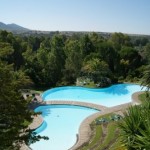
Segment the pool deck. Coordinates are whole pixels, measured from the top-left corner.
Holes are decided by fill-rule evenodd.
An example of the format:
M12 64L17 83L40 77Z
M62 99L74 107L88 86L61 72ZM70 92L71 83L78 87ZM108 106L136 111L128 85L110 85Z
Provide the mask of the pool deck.
M70 100L63 101L55 100L51 101L47 101L43 102L41 100L41 96L37 97L37 101L39 102L37 106L39 106L39 103L41 103L41 105L60 105L58 104L65 105L73 105L87 107L95 109L100 110L100 112L94 114L84 119L79 128L78 138L77 141L69 150L76 150L85 143L89 141L91 136L91 134L90 123L96 119L97 117L105 115L111 113L118 113L123 111L127 108L132 105L139 104L140 104L138 97L139 93L140 94L144 92L137 92L132 95L132 102L120 105L119 105L112 107L106 107L101 105L90 103L74 101L68 101ZM35 129L40 126L43 122L43 119L41 115L37 115L39 116L34 117L33 123L28 127L31 129ZM30 148L26 149L28 148L26 146L22 146L21 150L30 150Z
M40 115L36 115L38 116L34 116L33 121L29 126L29 127L31 130L34 129L38 128L43 122L43 117Z
M62 101L56 100L54 101L45 101L45 104L50 105L60 105L58 104L63 105L68 105L81 106L90 108L100 110L98 111L102 111L106 109L108 107L105 106L96 104L84 102L76 101L68 101L70 100L66 101Z
M107 107L100 105L89 103L84 102L70 101L62 101L57 100L53 101L46 101L40 104L44 106L47 105L68 105L81 106L90 108L95 109L101 111L105 110ZM29 126L30 129L34 129L38 128L43 122L43 119L41 115L36 115L38 116L34 116L33 121ZM36 106L40 106L40 105L38 102ZM41 102L41 99L39 96L40 100Z
M115 107L110 107L106 109L103 111L99 112L87 117L88 118L84 119L80 126L78 135L78 139L74 146L69 149L70 150L76 150L85 143L89 141L91 136L92 131L91 133L90 123L96 119L97 118L104 115L111 113L119 113L125 111L129 106L134 105L140 104L140 102L138 98L139 95L143 93L144 92L137 92L133 94L132 95L132 102L120 105L114 106Z
M140 94L145 93L142 91L138 92L136 92L132 94L132 102L133 104L137 104L137 105L141 103L138 97Z
M91 133L90 123L96 119L98 117L111 113L117 113L117 112L125 110L127 108L132 105L132 101L131 103L128 103L112 107L108 108L103 111L96 113L88 117L84 120L83 121L80 126L78 136L78 140L74 146L69 149L70 150L75 150L77 149L85 143L89 141L91 137L91 135L92 131Z

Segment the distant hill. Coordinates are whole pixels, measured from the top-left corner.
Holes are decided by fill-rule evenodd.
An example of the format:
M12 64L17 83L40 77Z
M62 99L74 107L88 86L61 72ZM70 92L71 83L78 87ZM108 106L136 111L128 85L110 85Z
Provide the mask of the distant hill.
M0 22L0 30L6 30L12 32L20 32L18 33L23 32L31 31L28 29L13 23L11 24L6 24L2 22Z
M24 36L28 36L32 35L37 36L45 36L52 37L54 35L59 33L60 34L65 35L69 37L74 35L77 36L81 36L86 34L90 34L92 32L88 31L45 31L35 30L31 30L27 28L21 26L13 23L11 24L6 24L2 22L0 22L0 30L7 30L9 32L13 32L14 34L18 34ZM140 38L145 37L149 39L150 41L150 35L135 34L131 34L123 33L128 35L132 38ZM95 32L98 34L104 37L104 38L108 38L110 37L112 33L108 32Z

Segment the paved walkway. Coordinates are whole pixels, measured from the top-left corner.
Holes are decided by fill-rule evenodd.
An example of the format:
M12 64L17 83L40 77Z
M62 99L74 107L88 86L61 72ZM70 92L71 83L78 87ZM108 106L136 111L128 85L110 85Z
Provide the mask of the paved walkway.
M97 117L102 116L107 114L116 112L124 110L130 106L131 105L133 104L131 103L126 103L128 104L124 104L120 105L105 109L105 110L94 114L88 117L84 120L83 121L81 124L79 129L78 140L75 145L71 148L68 150L75 150L81 146L85 143L89 141L91 136L91 130L90 126L91 122L95 120Z
M29 127L31 130L34 129L38 128L43 122L43 117L40 115L38 115L34 117L33 121L29 126Z
M57 104L58 106L59 104L64 105L69 105L80 106L87 107L99 110L101 111L106 109L108 107L105 106L96 104L84 102L76 101L68 101L70 100L66 101L62 101L57 100L53 101L45 101L45 104L52 105L56 104L55 105Z
M29 147L24 143L23 143L20 148L20 150L33 150Z
M132 100L133 104L140 104L141 102L139 100L138 96L143 93L145 92L141 91L140 92L136 92L133 94L132 95Z
M137 92L132 95L132 102L120 105L119 105L112 107L106 109L100 112L94 114L88 117L84 120L83 121L81 124L79 129L78 140L73 147L72 147L68 150L76 150L85 143L89 141L91 136L91 130L90 126L91 122L95 120L97 118L104 115L111 113L117 113L121 111L121 112L125 110L127 108L132 105L139 104L140 104L140 102L138 98L139 95L143 93L144 92Z

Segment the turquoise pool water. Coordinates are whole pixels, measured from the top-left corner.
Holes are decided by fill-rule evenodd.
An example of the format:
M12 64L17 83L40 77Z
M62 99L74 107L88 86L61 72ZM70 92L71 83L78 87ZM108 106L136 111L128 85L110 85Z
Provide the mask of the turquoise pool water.
M82 121L88 116L97 112L99 111L92 109L84 107L75 106L63 105L50 105L48 106L41 106L39 107L34 111L38 112L42 112L42 115L44 119L44 123L36 130L37 133L41 135L48 136L50 140L46 141L42 140L41 141L31 145L32 150L66 150L73 146L75 144L76 140L76 135L78 132L79 127ZM54 88L46 91L43 93L42 97L44 101L51 100L69 100L86 102L98 104L103 105L109 107L117 105L126 103L131 101L131 96L134 92L141 91L142 87L140 85L132 84L118 84L107 88L99 89L94 89L79 87L73 87L71 86Z
M78 130L81 123L86 117L99 111L92 109L84 107L77 106L61 105L50 105L48 106L41 106L34 110L37 112L42 112L42 115L44 119L44 123L36 130L37 133L41 135L48 136L50 140L46 141L42 140L30 146L33 150L66 150L70 148L75 144L76 140L76 134L78 134Z
M70 86L54 88L46 91L43 93L42 98L45 100L43 101L54 100L69 100L86 102L98 104L110 107L126 103L131 102L131 96L134 92L141 91L141 87L142 88L140 85L132 84L118 84L111 86L111 87L99 89L98 88L94 89L90 88L76 87Z

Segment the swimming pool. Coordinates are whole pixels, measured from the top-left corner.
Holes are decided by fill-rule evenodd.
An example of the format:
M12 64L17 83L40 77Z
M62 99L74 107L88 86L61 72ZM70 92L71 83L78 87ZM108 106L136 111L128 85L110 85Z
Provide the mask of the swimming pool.
M34 110L37 112L42 112L42 115L44 119L44 123L38 128L36 130L37 133L41 135L48 136L50 140L46 141L42 140L30 146L33 150L66 150L73 146L75 144L76 140L76 134L78 134L78 130L81 123L84 119L90 115L95 113L99 111L97 110L96 110L84 107L77 106L61 105L49 105L45 106L41 106ZM54 88L46 91L43 93L42 97L44 101L55 100L68 100L79 101L98 104L103 105L109 107L131 102L131 95L136 92L138 91L145 90L140 85L132 84L117 84L107 88L98 89L98 88L94 89L90 88L77 87L71 86Z
M43 93L42 97L44 101L53 100L69 100L86 102L98 104L110 107L126 103L131 102L131 95L136 92L141 90L142 87L140 85L134 84L117 84L107 88L88 88L71 86L61 87L55 88L48 90Z
M75 143L77 139L76 136L77 133L78 135L78 130L81 123L86 117L99 111L97 110L96 110L84 107L77 106L61 105L49 105L47 106L41 106L35 109L35 112L42 112L42 115L44 119L44 123L36 130L37 133L44 136L48 136L49 138L49 140L48 141L42 140L38 142L31 145L30 147L34 150L66 150L72 147Z

